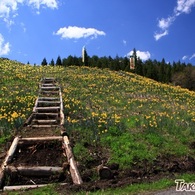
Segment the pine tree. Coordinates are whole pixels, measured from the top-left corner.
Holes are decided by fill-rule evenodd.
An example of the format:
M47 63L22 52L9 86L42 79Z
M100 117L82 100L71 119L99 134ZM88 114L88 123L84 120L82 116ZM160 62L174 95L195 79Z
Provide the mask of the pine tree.
M62 61L60 56L59 55L56 61L56 65L61 66L62 66Z
M44 58L41 64L43 66L47 66L47 62L46 58Z
M50 63L51 66L54 66L55 64L54 60L52 59Z

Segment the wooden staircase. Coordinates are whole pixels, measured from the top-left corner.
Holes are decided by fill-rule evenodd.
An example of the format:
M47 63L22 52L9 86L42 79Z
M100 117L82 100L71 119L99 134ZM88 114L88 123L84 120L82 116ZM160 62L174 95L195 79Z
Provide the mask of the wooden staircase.
M44 78L40 81L39 88L39 95L35 102L35 104L32 113L25 123L21 133L16 136L13 141L5 159L0 168L0 189L5 190L13 190L27 188L34 188L50 184L50 178L56 178L52 181L61 185L67 185L67 178L71 177L71 182L68 183L82 184L82 180L78 170L70 144L69 139L64 128L64 122L63 105L61 89L56 80L57 79L50 77L52 78ZM45 160L44 163L39 161L38 154L40 153ZM49 157L51 150L56 150L56 156ZM47 136L43 133L44 131L49 132ZM56 157L56 161L54 164L49 162L53 162ZM25 182L16 182L21 179ZM32 136L28 137L29 131ZM44 183L40 183L39 181L44 181ZM58 135L54 135L57 131ZM29 159L33 159L33 163Z

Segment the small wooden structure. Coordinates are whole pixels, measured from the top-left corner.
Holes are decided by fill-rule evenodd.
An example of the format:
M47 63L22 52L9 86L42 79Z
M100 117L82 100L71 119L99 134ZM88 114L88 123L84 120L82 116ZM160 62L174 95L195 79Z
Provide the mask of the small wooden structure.
M131 55L130 58L130 69L133 70L135 69L135 57Z
M0 189L7 190L12 190L24 188L32 188L36 187L45 186L45 184L41 184L14 186L6 186L5 180L6 174L18 174L28 176L37 176L39 177L60 174L63 172L65 167L63 165L67 163L70 166L66 166L69 170L74 184L82 184L83 182L77 167L77 163L75 162L74 157L71 146L70 147L69 139L63 127L64 123L63 103L61 89L57 82L55 78L43 78L39 85L39 95L35 102L35 106L34 107L31 115L26 121L24 125L26 127L30 127L29 130L33 128L39 131L42 129L51 129L54 127L60 127L61 131L59 136L55 136L33 137L25 137L23 138L19 135L15 137L5 159L2 164L0 168ZM63 150L62 155L65 155L67 162L63 163L61 167L57 166L29 166L28 164L15 166L11 165L11 162L15 160L13 157L15 153L18 146L25 145L34 144L43 142L44 143L49 141L56 141L61 142ZM62 182L61 185L65 185Z

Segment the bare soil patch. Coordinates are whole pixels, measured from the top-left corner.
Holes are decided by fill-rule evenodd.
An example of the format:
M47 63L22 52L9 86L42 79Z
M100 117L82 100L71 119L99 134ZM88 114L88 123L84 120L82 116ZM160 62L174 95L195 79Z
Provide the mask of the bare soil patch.
M17 168L22 166L25 167L39 167L43 166L54 167L63 167L63 166L68 164L66 164L67 160L65 156L63 154L62 142L60 141L45 141L40 143L32 144L19 144L14 154L14 155L13 159L11 164L10 162L10 166L15 167ZM21 185L38 184L57 183L61 182L66 183L71 183L72 181L70 175L68 171L68 167L65 167L63 171L59 174L49 175L45 175L44 177L36 176L26 176L17 172L17 174L12 172L10 173L12 174L7 174L6 183L6 185Z
M62 128L60 127L44 128L38 128L24 127L18 134L23 137L39 137L54 136L59 136L61 133Z

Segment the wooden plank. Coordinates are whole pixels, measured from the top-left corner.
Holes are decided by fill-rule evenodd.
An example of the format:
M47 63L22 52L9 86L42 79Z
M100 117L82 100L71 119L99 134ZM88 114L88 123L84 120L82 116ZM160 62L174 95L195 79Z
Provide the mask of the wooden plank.
M35 145L41 143L39 144L43 143L45 144L46 143L56 141L54 142L58 142L58 140L61 144L62 140L62 136L55 136L51 137L37 137L25 138L21 138L21 139L18 144L20 146L32 145L35 144Z
M40 124L47 123L55 123L56 125L57 121L58 120L54 120L48 119L50 120L43 120L35 119L31 122Z
M31 125L32 128L47 128L58 127L58 125Z
M25 126L29 125L35 116L34 113L32 113L29 118L25 121L24 126Z
M7 153L6 157L0 169L0 189L2 186L4 181L5 171L6 166L10 163L12 159L16 149L19 141L19 137L15 137L9 150Z
M45 94L56 94L60 92L58 91L41 91L38 93Z
M20 138L20 140L18 144L19 146L24 145L30 145L40 143L42 142L45 143L56 141L62 142L62 137L60 136L49 136L45 137L38 137L24 138Z
M65 149L66 154L70 167L70 171L72 179L74 184L82 184L83 182L77 167L77 165L74 159L74 155L73 155L71 146L70 145L69 140L67 136L64 136L63 139L63 145Z
M40 100L39 99L38 104L42 103L40 104L44 103L42 104L60 104L62 102L58 101L50 101L44 100L46 101Z
M60 100L60 98L58 97L39 97L39 99L38 97L39 101L51 101Z
M58 141L62 140L62 137L60 136L48 136L46 137L38 137L24 138L20 138L19 143L23 142L36 141L51 141L60 140Z
M38 107L36 108L36 112L38 112L43 111L43 112L47 111L48 113L48 111L53 112L54 111L58 112L60 109L61 108L57 106L53 107L51 106L49 107Z
M37 184L34 185L24 185L10 186L4 186L3 191L10 191L23 190L32 189L42 187L48 186L53 184L41 184L35 185ZM58 185L62 185L63 186L68 184L66 183L58 183Z
M57 175L63 172L63 167L46 166L35 166L37 167L20 166L14 167L16 166L10 166L6 167L5 171L9 172L8 173L12 172L12 173L14 172L21 175L26 176L34 176L45 177L53 175Z
M38 104L38 99L37 97L35 104L34 109L33 107L33 112L35 112L35 110Z
M60 88L60 94L59 92L60 99L60 103L61 101L60 106L60 121L61 119L60 125L64 125L64 118L63 107L63 103L61 90Z
M54 106L56 107L36 107L36 110L60 110L60 107L58 106Z
M14 154L17 147L17 145L19 141L20 138L19 137L15 137L9 150L6 157L4 162L3 165L3 166L7 166L7 164L9 164L12 159Z
M50 86L55 84L52 83L49 83L45 84L41 84L43 85Z
M58 89L59 91L60 87L58 86L51 86L47 87L41 87L41 89L46 90Z
M56 117L60 114L56 113L35 113L35 117L36 115L39 116L56 116Z

